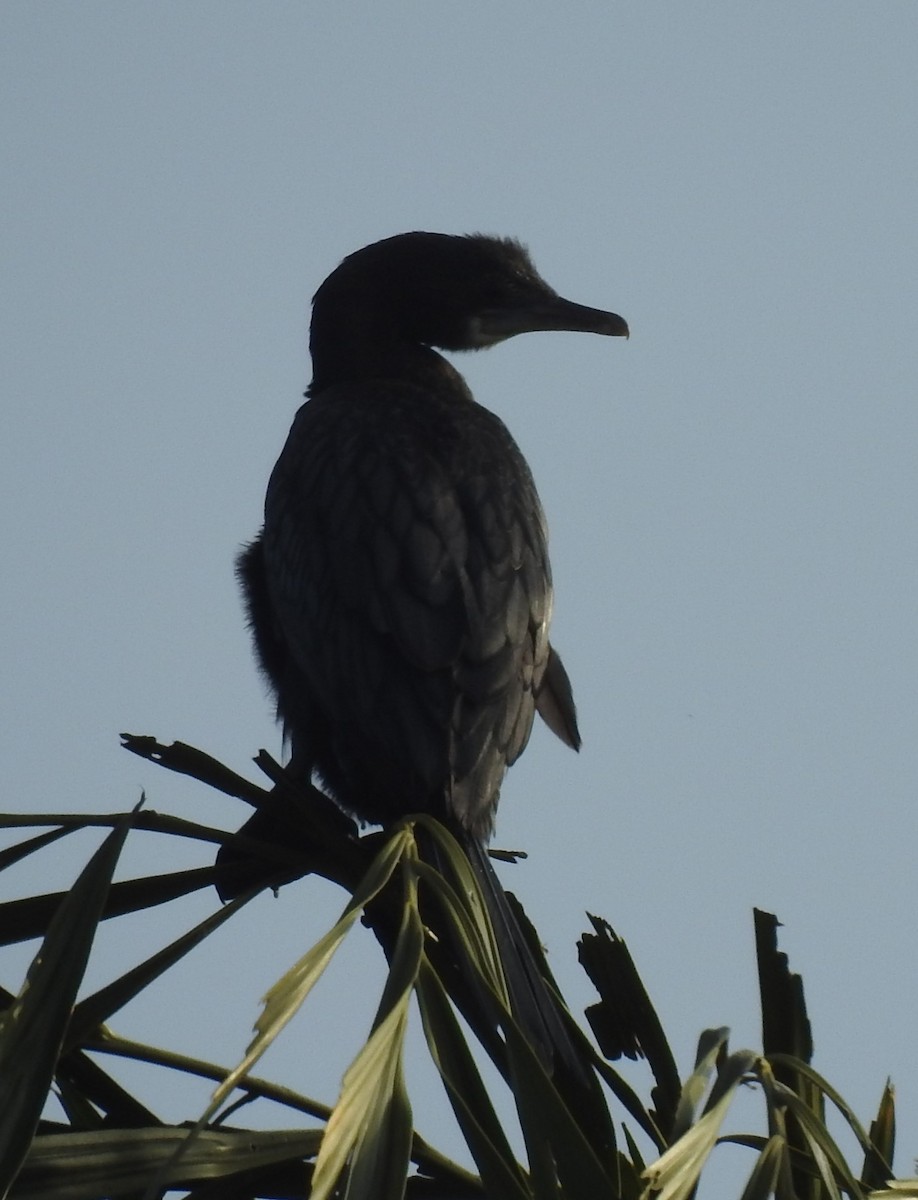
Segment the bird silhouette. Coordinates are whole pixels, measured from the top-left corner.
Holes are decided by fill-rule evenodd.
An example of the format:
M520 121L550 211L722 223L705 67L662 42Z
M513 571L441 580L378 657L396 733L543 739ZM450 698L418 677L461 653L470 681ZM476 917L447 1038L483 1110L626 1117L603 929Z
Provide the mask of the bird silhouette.
M268 484L262 532L239 557L238 567L258 658L273 691L291 752L289 771L294 778L317 781L342 809L361 820L387 825L408 814L425 812L444 822L462 842L487 899L515 1015L550 1069L573 1054L556 1008L486 853L505 772L527 745L536 711L564 742L578 750L580 739L570 681L548 638L553 600L546 523L530 470L502 420L476 402L458 371L438 350L479 350L521 333L556 329L627 337L628 325L619 315L563 300L538 274L525 248L513 239L414 232L385 239L349 255L315 293L310 338L314 376Z

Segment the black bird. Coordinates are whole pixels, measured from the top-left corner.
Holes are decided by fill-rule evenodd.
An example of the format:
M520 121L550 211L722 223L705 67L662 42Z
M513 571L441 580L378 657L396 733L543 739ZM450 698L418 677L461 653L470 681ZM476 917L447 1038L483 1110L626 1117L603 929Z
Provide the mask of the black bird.
M306 780L315 775L342 809L360 819L385 825L409 813L426 811L447 824L465 845L489 900L513 1003L541 1047L556 1040L527 1009L544 1009L548 999L486 852L504 773L526 747L536 710L560 738L576 750L581 745L570 682L548 639L552 593L545 520L529 468L503 422L475 401L460 374L437 350L476 350L528 331L568 330L627 337L622 317L564 300L540 278L522 244L512 239L413 232L385 239L348 256L315 294L310 339L314 376L268 485L263 530L237 562L259 660L276 696L278 714L291 747L290 772Z

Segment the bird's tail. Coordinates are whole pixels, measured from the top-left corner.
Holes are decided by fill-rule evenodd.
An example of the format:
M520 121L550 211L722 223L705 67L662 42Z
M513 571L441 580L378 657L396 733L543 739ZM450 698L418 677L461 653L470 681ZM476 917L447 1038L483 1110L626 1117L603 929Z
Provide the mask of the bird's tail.
M486 847L477 839L465 834L463 843L487 906L508 991L511 1013L563 1097L575 1111L581 1111L586 1101L592 1110L594 1100L600 1089L584 1039L579 1042L570 1025L570 1019L546 977L547 965L539 966L540 951L534 950L493 868Z

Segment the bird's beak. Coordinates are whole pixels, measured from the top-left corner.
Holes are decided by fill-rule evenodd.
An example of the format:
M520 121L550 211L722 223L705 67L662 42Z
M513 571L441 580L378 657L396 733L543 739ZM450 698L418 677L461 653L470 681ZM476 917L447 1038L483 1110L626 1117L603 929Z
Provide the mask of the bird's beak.
M498 309L481 312L475 319L476 331L484 344L499 341L526 332L549 331L577 331L609 336L629 337L629 328L626 321L617 314L581 305L558 296L532 302L516 308Z

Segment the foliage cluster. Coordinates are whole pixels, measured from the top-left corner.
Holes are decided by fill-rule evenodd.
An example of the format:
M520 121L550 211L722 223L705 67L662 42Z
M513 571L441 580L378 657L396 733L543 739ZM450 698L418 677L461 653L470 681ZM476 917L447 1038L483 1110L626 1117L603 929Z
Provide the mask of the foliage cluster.
M317 792L295 792L267 755L258 759L274 787L260 788L189 746L127 736L127 749L290 820L290 839L263 842L142 809L111 817L51 813L0 817L5 829L44 828L0 853L1 871L88 825L112 827L70 891L0 904L0 945L40 938L40 947L17 994L0 990L0 1196L26 1200L142 1199L184 1192L196 1200L347 1196L348 1200L489 1197L505 1200L682 1200L693 1196L715 1146L726 1141L749 1147L751 1166L740 1200L892 1200L918 1196L918 1181L893 1179L894 1096L888 1083L869 1130L810 1064L811 1044L801 982L777 948L775 917L757 911L755 925L763 1024L763 1049L731 1051L724 1028L702 1033L694 1067L684 1080L626 946L606 922L594 916L579 944L580 960L599 997L586 1013L591 1038L557 1001L598 1081L592 1102L572 1112L512 1017L485 907L465 857L443 828L423 817L363 838ZM108 1024L114 1015L267 887L276 887L312 871L339 883L350 895L339 919L270 990L245 1059L233 1069L120 1037ZM346 1073L333 1107L253 1075L257 1061L295 1013L357 920L371 926L390 966L370 1035ZM229 901L200 923L91 995L77 999L99 921L150 908L214 885ZM477 1170L465 1169L416 1135L403 1074L404 1039L411 1002L419 1006L426 1040ZM125 837L141 829L251 853L249 860L111 883ZM181 1125L168 1125L115 1077L119 1057L212 1080L218 1085L206 1113ZM513 1093L525 1153L521 1162L488 1094L464 1029L470 1027ZM723 1134L725 1117L738 1088L756 1088L764 1105L760 1131ZM245 1128L233 1119L255 1097L277 1104L289 1126L266 1132ZM826 1107L840 1113L860 1147L860 1161L850 1164L826 1126ZM615 1065L623 1058L646 1061L650 1098L643 1100ZM432 870L418 850L423 838L436 840L442 871ZM533 950L553 987L535 932L527 923ZM53 1095L63 1118L47 1116Z

